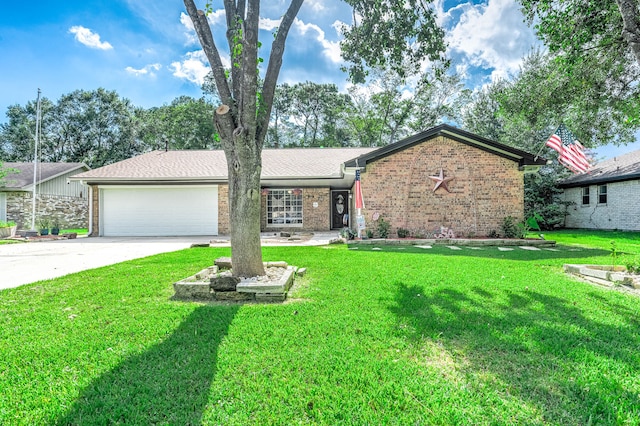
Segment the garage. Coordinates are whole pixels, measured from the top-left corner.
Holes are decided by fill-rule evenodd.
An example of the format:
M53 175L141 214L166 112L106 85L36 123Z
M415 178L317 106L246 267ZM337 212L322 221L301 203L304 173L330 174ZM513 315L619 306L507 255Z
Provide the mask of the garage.
M102 187L100 191L100 236L175 236L198 235L218 235L218 187L214 185L192 186L124 186Z

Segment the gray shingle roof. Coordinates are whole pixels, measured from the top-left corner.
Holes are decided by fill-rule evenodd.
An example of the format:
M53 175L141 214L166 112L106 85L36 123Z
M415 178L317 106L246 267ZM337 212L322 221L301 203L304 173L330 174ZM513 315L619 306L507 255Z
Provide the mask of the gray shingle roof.
M33 182L34 166L33 162L4 162L2 168L9 169L15 169L19 173L10 173L4 178L5 182L3 189L23 189L31 186ZM65 163L61 162L49 163L38 163L36 180L38 184L47 181L56 177L75 170L81 171L89 168L83 163Z
M587 173L572 176L558 183L560 187L572 187L611 182L640 179L640 149L626 154L600 162Z
M187 151L153 151L116 163L88 171L73 177L89 182L115 181L225 181L227 177L226 159L223 151L185 150ZM263 149L263 158L262 179L279 179L341 178L341 165L346 161L374 150L375 148L301 148L296 149Z

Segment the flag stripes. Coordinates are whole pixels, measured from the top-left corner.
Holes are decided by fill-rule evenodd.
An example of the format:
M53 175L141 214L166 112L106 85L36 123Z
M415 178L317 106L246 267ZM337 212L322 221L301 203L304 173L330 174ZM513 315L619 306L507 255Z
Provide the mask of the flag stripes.
M559 153L558 158L558 162L569 169L576 174L588 171L590 165L586 157L584 147L562 123L553 135L546 141L545 145L555 150Z

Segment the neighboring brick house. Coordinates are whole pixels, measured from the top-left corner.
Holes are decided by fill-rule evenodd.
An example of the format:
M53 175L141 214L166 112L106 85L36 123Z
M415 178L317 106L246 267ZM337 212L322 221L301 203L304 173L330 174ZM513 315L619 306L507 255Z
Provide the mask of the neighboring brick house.
M340 148L264 149L262 160L262 231L326 231L347 226L355 228L353 190L356 169L360 169L366 207L362 212L369 223L376 217L382 217L391 223L393 233L399 226L418 232L429 232L441 226L450 228L461 235L485 235L494 230L499 231L503 218L512 215L517 221L523 218L524 201L523 176L525 169L535 170L545 163L545 159L535 159L531 154L482 138L447 125L441 125L383 148ZM91 186L90 235L213 235L229 233L227 166L223 151L154 151L73 177ZM437 191L433 190L440 172L445 176Z
M83 228L88 226L88 186L68 180L74 175L89 170L89 167L82 163L38 163L35 175L36 182L35 217L36 223L42 219L58 223L66 228ZM31 227L33 207L34 162L17 163L3 163L3 168L15 170L4 177L4 184L0 189L0 220L15 221L19 229L27 229Z
M570 177L562 181L559 185L564 191L564 200L573 203L568 207L565 226L570 228L634 230L640 231L640 149L599 163L588 172Z

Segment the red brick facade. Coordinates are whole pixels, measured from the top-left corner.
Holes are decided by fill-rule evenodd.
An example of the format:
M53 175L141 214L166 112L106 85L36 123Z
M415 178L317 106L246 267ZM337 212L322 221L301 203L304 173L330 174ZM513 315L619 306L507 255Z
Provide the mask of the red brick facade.
M303 216L303 222L302 226L291 226L285 227L267 226L267 195L263 194L261 198L261 230L265 232L272 231L288 231L292 232L303 231L330 231L330 188L326 187L320 188L302 188Z
M388 156L367 164L361 178L365 204L363 212L369 229L375 229L377 225L373 221L375 212L391 224L391 236L395 236L398 228L408 229L412 235L430 236L441 227L451 228L458 237L485 236L492 231L500 231L503 219L509 215L520 221L524 217L524 188L523 173L519 171L517 163L499 156L441 136L433 139L394 153ZM434 192L435 182L428 176L438 176L441 169L446 177L454 177L447 183L450 193L441 187Z

